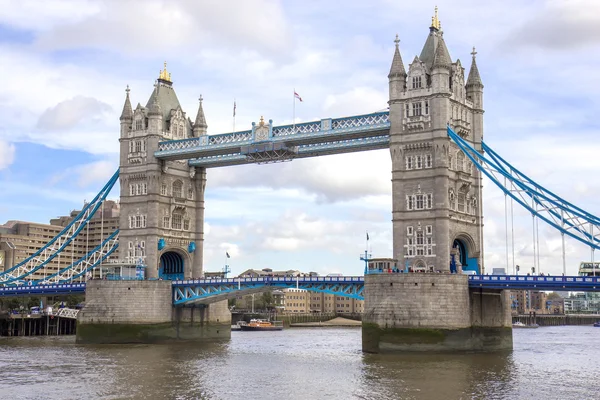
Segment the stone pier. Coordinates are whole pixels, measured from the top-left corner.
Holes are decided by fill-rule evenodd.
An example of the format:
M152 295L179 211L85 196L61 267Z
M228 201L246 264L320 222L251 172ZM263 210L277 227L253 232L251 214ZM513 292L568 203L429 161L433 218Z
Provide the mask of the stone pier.
M363 351L373 353L435 351L505 350L512 349L512 326L508 296L505 291L469 290L467 275L449 274L408 273L410 274L378 274L365 276L365 311L363 316L362 339Z
M231 316L226 301L194 307L173 307L171 281L115 281L93 280L87 282L85 306L78 315L76 343L155 343L182 340L198 341L230 338Z

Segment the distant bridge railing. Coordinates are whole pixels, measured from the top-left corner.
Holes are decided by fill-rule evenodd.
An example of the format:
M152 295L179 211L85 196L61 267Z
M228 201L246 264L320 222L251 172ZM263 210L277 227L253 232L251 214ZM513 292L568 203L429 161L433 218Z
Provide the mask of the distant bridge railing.
M496 289L529 290L577 291L600 291L600 277L570 276L538 276L516 275L469 275L469 287L474 288L479 287L483 288Z

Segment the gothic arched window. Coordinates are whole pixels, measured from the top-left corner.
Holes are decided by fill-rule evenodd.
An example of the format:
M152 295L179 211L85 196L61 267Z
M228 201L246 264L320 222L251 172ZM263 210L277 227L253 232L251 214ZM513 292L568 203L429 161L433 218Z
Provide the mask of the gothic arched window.
M173 197L178 198L183 198L182 192L183 190L183 185L182 181L178 180L174 182L173 181L172 190Z
M464 155L462 151L460 149L457 153L456 160L456 170L459 171L464 171Z

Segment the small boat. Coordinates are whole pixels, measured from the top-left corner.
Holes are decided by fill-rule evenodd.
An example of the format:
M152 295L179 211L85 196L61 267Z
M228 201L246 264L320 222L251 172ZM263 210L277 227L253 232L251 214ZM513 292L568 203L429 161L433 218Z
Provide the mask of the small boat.
M596 327L600 327L600 321L598 321L594 323L593 326Z
M244 325L240 325L241 331L278 331L283 329L283 326L280 321L274 321L280 324L274 324L273 322L262 319L251 319L250 322Z
M242 325L246 325L246 322L242 320L243 321L238 321L237 324L231 325L231 331L241 331L241 327Z
M537 328L540 326L537 324L525 324L522 322L518 321L512 324L513 329L514 328Z

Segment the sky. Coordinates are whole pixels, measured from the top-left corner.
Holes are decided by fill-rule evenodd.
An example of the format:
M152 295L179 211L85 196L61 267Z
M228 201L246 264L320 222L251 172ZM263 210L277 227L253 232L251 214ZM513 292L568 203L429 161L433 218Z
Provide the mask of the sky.
M146 103L165 60L183 109L193 120L201 93L209 134L231 132L233 101L237 103L236 130L247 130L263 116L278 125L292 122L294 88L304 100L295 107L296 122L376 112L387 108L388 74L393 55L395 34L399 34L401 53L406 67L423 48L435 5L439 6L439 17L452 60L459 58L468 70L472 46L476 46L478 67L484 84L485 141L508 161L542 185L595 215L599 215L600 184L596 176L600 166L599 122L600 4L596 0L528 1L515 0L411 2L392 0L301 1L253 0L240 1L130 0L0 0L0 222L19 220L48 223L49 219L81 208L84 200L92 198L118 167L119 118L128 84L133 105ZM206 197L205 271L218 271L228 260L234 275L250 268L296 269L326 273L362 274L364 267L358 256L365 251L365 232L370 232L369 252L375 257L392 257L391 190L391 161L387 149L265 165L249 165L209 170ZM490 182L484 183L484 235L486 268L507 267L504 195ZM514 253L509 239L509 272L516 263L525 271L533 266L532 218L527 212L514 205ZM561 234L539 222L541 272L562 273ZM569 238L566 242L567 273L576 274L578 262L591 259L590 249Z

